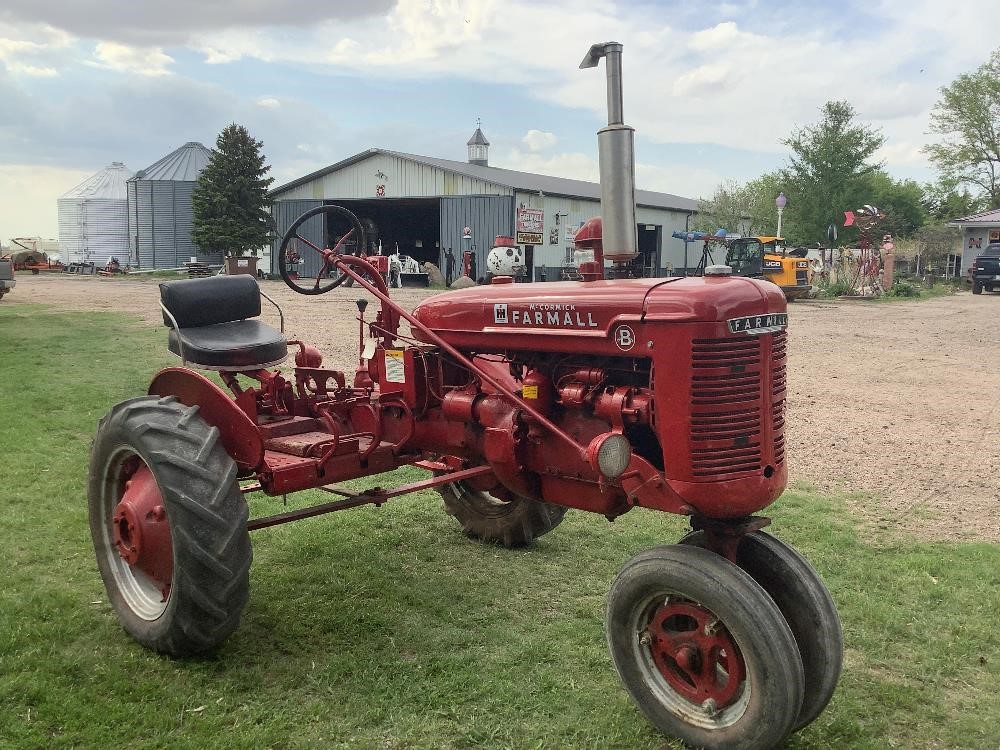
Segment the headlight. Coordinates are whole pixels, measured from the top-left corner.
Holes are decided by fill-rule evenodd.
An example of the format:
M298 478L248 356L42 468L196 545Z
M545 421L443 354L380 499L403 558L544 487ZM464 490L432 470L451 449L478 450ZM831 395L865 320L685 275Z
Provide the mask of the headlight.
M629 465L632 455L631 446L627 438L619 433L607 433L598 436L592 440L588 448L588 455L594 468L607 478L614 479L622 475Z

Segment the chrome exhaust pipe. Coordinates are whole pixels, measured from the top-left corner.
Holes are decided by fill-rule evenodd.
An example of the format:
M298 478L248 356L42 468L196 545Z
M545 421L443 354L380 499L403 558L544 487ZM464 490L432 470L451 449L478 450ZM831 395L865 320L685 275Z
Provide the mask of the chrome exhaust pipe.
M596 67L602 57L606 58L608 126L598 131L599 166L602 198L601 205L603 256L617 264L630 261L638 256L635 196L634 129L623 123L622 65L621 60L623 44L615 42L593 44L580 65L580 69Z

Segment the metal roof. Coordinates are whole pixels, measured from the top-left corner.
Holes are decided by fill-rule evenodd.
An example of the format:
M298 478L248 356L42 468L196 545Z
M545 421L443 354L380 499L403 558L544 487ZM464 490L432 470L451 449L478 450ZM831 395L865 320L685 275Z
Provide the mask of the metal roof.
M487 140L482 132L480 127L477 127L475 132L467 143L467 145L490 145L488 140Z
M379 154L385 154L455 173L491 182L519 191L541 193L565 197L601 200L601 188L599 183L529 173L487 166L479 166L463 162L404 153L383 149L373 148L270 190L270 195L275 198L281 193L342 169ZM636 190L636 203L641 206L696 212L698 207L697 200L671 194L644 190Z
M212 151L199 142L189 142L155 162L145 169L137 171L133 179L138 180L187 181L196 181L200 172L204 169L212 155Z
M59 200L69 199L84 200L127 200L127 190L126 183L134 175L123 163L116 161L85 180L61 196Z
M953 220L949 222L949 226L973 225L977 226L996 225L1000 224L1000 207L999 207L965 217Z

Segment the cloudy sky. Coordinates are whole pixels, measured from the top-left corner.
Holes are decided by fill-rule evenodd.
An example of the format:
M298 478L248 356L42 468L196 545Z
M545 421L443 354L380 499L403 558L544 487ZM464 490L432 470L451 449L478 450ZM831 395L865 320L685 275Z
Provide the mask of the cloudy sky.
M926 180L933 176L921 151L938 88L982 63L996 46L996 0L867 0L754 2L589 2L585 0L122 0L0 0L0 236L57 236L56 198L115 159L138 171L190 139L212 146L219 129L235 120L261 139L279 184L373 146L463 161L478 116L492 145L490 161L495 166L596 180L596 131L605 121L604 72L576 68L591 43L613 39L625 44L625 121L636 128L637 186L694 197L709 194L721 179L750 179L785 162L780 140L798 125L813 122L825 100L847 97L865 119L889 137L881 155L893 175Z

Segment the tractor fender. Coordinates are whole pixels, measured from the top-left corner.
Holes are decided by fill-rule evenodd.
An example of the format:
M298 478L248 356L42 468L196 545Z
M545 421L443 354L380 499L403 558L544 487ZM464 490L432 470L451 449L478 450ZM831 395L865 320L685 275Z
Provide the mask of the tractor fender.
M186 368L167 368L160 371L154 378L148 390L149 395L174 396L184 405L199 407L199 414L207 423L219 430L221 442L242 473L258 469L263 464L264 448L263 439L257 426L249 416L239 408L231 397L217 385L202 375Z

